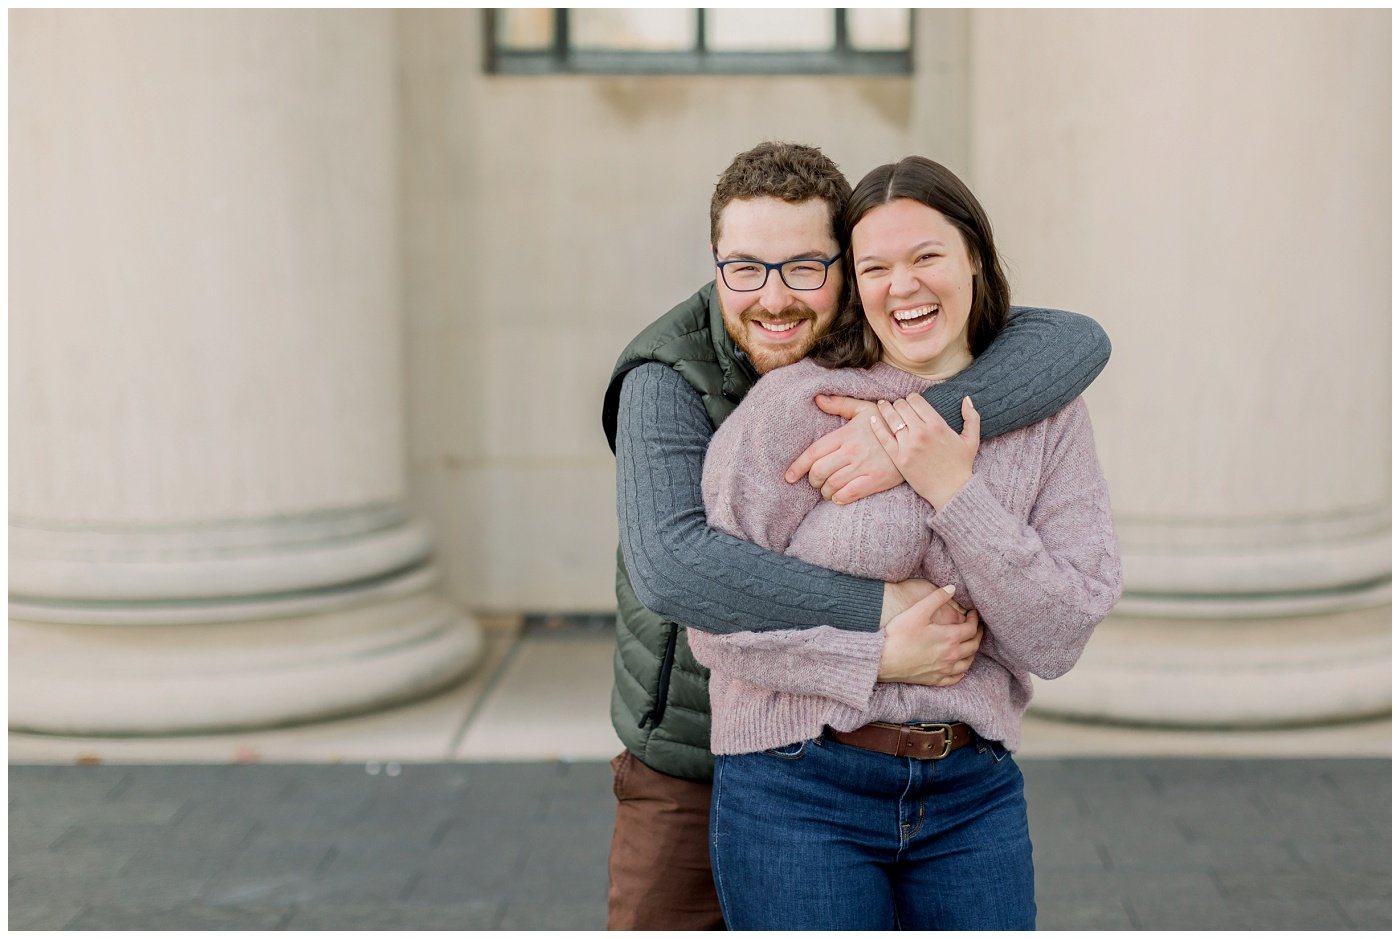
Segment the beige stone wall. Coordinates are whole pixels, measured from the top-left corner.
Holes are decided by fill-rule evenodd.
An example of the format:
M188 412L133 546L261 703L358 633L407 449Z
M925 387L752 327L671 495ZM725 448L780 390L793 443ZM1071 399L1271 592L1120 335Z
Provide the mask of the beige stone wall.
M851 177L933 140L955 160L963 159L960 40L967 22L960 12L923 13L920 35L921 78L490 76L482 73L480 16L477 11L415 11L399 14L405 121L402 131L412 499L434 521L448 590L475 609L610 609L616 535L612 459L598 423L602 394L616 355L638 330L713 276L708 250L708 203L715 179L734 154L768 137L822 145Z

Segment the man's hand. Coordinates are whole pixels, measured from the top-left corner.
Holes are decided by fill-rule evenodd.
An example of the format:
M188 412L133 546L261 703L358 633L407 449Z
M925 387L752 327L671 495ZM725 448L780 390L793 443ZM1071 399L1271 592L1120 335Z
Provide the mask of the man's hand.
M955 685L966 674L979 648L983 633L976 611L972 610L954 622L938 622L950 618L951 586L934 592L891 621L887 628L877 679L882 682L898 682L943 687Z
M838 504L847 504L870 495L891 489L905 480L875 435L870 418L879 416L875 403L851 397L819 395L814 400L824 413L845 418L848 423L813 442L786 471L785 479L792 484L807 476L811 485L821 490L822 497Z

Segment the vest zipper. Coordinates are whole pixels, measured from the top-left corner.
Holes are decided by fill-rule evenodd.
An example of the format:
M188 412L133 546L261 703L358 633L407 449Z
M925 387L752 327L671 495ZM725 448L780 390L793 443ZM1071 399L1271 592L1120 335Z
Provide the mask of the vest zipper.
M679 627L677 623L670 623L666 643L662 659L658 685L656 704L650 713L644 716L640 726L646 726L649 722L653 728L659 726L664 715L666 707Z

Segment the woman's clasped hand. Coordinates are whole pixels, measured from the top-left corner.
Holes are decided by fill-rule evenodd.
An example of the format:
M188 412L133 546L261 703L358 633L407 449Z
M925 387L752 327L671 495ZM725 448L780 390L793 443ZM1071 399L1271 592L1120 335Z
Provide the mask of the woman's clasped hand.
M940 509L971 477L980 439L980 419L969 397L963 397L962 410L964 425L962 433L954 432L940 414L919 394L911 394L905 398L878 402L878 413L869 418L877 439L912 489L936 509Z

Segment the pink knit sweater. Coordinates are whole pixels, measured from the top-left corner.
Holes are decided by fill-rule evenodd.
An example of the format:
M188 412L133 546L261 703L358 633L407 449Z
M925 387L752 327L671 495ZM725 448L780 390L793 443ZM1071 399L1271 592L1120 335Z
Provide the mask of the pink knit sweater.
M845 631L833 627L720 635L688 630L689 645L697 660L711 669L712 751L719 754L754 752L819 736L825 725L848 731L871 721L966 721L982 735L1015 751L1020 743L1020 720L1033 691L1029 675L1052 679L1073 667L1093 630L1120 598L1121 576L1106 485L1097 461L1089 418L1082 399L1037 424L981 442L971 480L938 512L905 485L842 507L829 503L805 481L787 485L781 474L809 443L844 422L820 411L811 400L818 392L888 400L924 390L931 383L883 363L868 369L828 370L806 360L764 375L715 435L705 457L703 490L710 526L760 545L832 569L891 582L921 576L937 586L955 584L960 605L977 608L985 629L981 650L960 683L946 688L875 682L885 634Z

